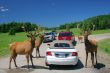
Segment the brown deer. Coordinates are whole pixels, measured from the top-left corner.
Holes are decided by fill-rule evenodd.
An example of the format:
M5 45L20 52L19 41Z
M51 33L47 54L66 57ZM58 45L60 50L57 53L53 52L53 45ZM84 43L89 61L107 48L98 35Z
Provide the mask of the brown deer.
M96 40L89 40L88 37L91 33L90 31L85 31L84 34L85 47L86 55L86 59L85 68L87 65L88 53L91 53L91 56L92 66L94 66L94 53L95 53L96 65L97 63L97 48L98 46Z
M78 41L82 43L83 37L84 36L78 36Z
M41 45L43 40L44 40L44 36L43 35L39 35L38 38L38 40L37 38L35 42L36 54L36 58L38 53L39 57L41 57L40 54L40 53L39 49Z
M16 60L17 55L25 55L26 56L28 68L29 68L29 56L32 64L32 67L34 67L32 56L33 49L35 46L36 35L37 36L39 35L35 33L37 32L35 31L34 35L32 32L26 31L26 30L23 26L23 29L26 33L28 38L29 36L30 40L27 40L23 42L15 42L11 44L10 43L10 48L9 46L11 53L9 64L9 69L11 69L11 62L13 58L15 66L16 67L17 67Z
M82 31L79 36L78 34L78 41L82 43L83 42L83 38Z

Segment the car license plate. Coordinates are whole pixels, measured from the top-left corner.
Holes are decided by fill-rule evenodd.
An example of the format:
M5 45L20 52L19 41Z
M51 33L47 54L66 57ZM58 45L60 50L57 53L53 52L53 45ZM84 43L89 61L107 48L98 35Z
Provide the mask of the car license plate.
M63 40L66 40L66 37L63 37Z
M64 58L66 56L64 54L60 54L59 56L60 58Z
M63 58L67 57L64 55L66 54L60 53L55 55L57 56L55 57Z

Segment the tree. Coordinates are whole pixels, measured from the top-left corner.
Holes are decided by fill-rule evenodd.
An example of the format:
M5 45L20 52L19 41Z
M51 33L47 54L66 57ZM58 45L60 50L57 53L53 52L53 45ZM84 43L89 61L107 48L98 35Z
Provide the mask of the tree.
M15 35L15 29L13 28L12 27L9 31L9 35Z

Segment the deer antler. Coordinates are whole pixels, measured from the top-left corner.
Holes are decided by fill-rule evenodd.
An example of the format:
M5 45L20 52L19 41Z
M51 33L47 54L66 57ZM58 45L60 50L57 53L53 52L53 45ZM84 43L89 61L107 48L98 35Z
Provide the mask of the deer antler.
M25 31L28 36L29 34L32 35L31 31L30 33L29 31L24 25L21 27L24 31L24 33Z

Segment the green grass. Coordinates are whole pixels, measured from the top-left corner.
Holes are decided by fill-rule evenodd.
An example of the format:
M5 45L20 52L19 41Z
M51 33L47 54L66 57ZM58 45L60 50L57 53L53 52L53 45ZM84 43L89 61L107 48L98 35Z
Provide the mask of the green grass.
M14 36L9 36L8 33L0 33L0 56L6 56L9 52L9 48L8 47L11 42L18 41L18 42L23 41L26 39L25 33L18 33Z
M101 30L93 31L92 34L101 34L106 33L110 33L110 29L106 29L108 30Z
M16 33L16 35L14 36L9 36L8 33L0 33L0 56L7 56L9 53L9 48L8 47L10 42L15 42L13 41L18 42L20 42L25 40L28 38L24 35L26 34L22 32L23 33ZM92 34L97 34L110 33L110 29L106 30L103 30L93 31ZM73 32L75 36L79 35L80 31L80 29L74 28L75 29L71 29L69 30ZM108 51L108 49L105 49L105 51ZM60 31L64 31L62 30L57 30ZM110 45L110 44L109 43L109 45ZM105 47L106 47L106 46L105 45Z
M75 29L70 29L70 32L71 30L74 34L75 35L79 35L80 33L80 29L74 28Z
M110 55L110 37L109 39L105 39L98 42L99 49L102 49L100 50Z
M98 34L109 33L110 33L110 29L106 29L108 30L100 30L92 31L92 35ZM80 35L81 30L76 28L72 29L69 30L72 31L76 36L79 35Z

